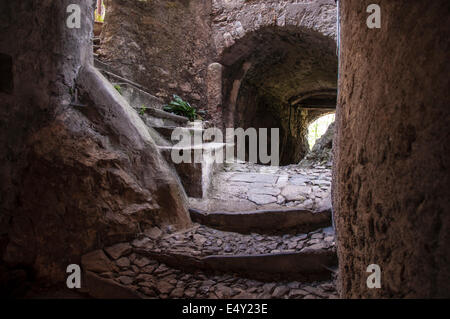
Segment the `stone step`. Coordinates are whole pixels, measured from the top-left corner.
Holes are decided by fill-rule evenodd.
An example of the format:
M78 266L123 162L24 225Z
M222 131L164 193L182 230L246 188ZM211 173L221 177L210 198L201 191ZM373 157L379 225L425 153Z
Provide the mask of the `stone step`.
M219 256L250 256L287 253L296 253L312 251L329 250L334 250L335 244L334 232L332 227L320 228L307 233L275 234L262 234L256 233L244 234L233 232L219 230L200 224L194 223L193 227L176 232L172 231L170 226L165 229L160 229L156 227L147 229L132 243L134 248L144 248L147 252L169 254L183 254L196 257Z
M140 114L144 121L149 127L172 126L186 126L189 122L188 118L167 112L163 111L164 102L160 99L147 92L147 89L141 85L114 73L110 65L97 59L94 59L94 64L111 83L120 87L119 92L129 104Z
M189 134L191 137L191 142L190 140L191 145L195 145L199 143L208 143L213 141L213 138L208 138L203 136L204 130L203 128L199 128L190 126L183 127L177 126L163 126L161 127L152 127L162 136L173 145L177 143L177 141L172 141L172 134L175 129L181 129L183 134Z
M203 143L205 144L182 147L172 146L160 146L158 147L165 159L175 168L188 196L196 198L205 198L210 188L213 174L218 170L223 167L223 163L221 161L217 162L217 153L221 150L224 155L227 144L223 143ZM174 163L171 156L173 149L179 152L180 156L186 152L191 153L191 163Z
M214 228L226 231L232 231L242 233L250 233L254 232L268 234L299 232L309 232L319 228L331 226L331 210L329 209L318 211L313 211L305 209L282 209L224 212L219 211L215 212L205 212L191 207L189 210L192 221Z
M115 73L115 71L109 64L104 62L97 58L95 58L94 61L94 66L112 83L123 84L125 83L134 87L135 88L139 89L148 95L150 95L153 100L158 100L161 104L162 107L163 102L158 98L148 93L148 89L144 87L144 86L126 78L119 75Z
M114 72L111 66L108 64L104 62L97 58L95 58L94 61L94 66L102 72L107 71L107 72L114 73Z
M122 243L89 253L82 257L82 266L85 273L89 273L91 278L86 278L96 284L87 286L94 290L95 297L108 298L108 289L96 289L99 282L109 287L115 282L114 297L120 297L121 292L125 297L133 296L133 291L141 297L164 298L331 298L337 297L332 279L334 274L332 269L336 264L333 232L329 229L322 229L311 233L279 236L245 235L234 233L222 232L199 225L179 232L171 233L168 227L163 233L159 228L148 229L131 243Z
M330 279L332 274L330 268L337 264L333 229L329 228L319 229L313 232L307 233L287 234L280 236L255 234L245 235L237 233L221 231L201 225L196 225L192 228L173 234L164 234L159 237L155 236L155 231L151 230L132 243L135 252L142 254L171 266L193 271L199 269L206 271L218 271L226 273L237 273L248 278L263 280L298 280L305 281Z
M172 113L166 112L162 110L157 108L150 107L146 108L144 112L141 112L141 109L136 109L140 114L146 124L151 127L170 126L180 126L180 127L184 126L189 122L188 118L177 115Z
M220 231L202 225L198 225L192 228L176 234L170 234L155 238L153 230L147 234L152 237L143 236L132 243L135 252L157 260L173 267L179 267L187 271L194 271L198 269L208 272L236 273L245 277L264 281L279 280L298 280L302 281L329 280L334 272L330 269L337 264L333 229L329 228L320 229L309 233L286 234L282 236L254 234L246 235L237 233Z
M267 282L244 278L231 274L213 274L201 271L187 272L136 253L129 253L115 260L108 258L107 262L113 269L102 272L96 272L86 271L86 267L82 266L85 274L83 280L86 293L94 298L105 299L127 299L131 298L154 299L246 299L337 299L338 295L333 280L308 283L295 281L289 281ZM102 250L95 252L104 254Z
M164 102L158 98L135 86L129 83L117 81L112 81L113 86L119 86L120 93L130 105L139 112L143 113L149 108L161 110L162 112L167 113L162 110Z

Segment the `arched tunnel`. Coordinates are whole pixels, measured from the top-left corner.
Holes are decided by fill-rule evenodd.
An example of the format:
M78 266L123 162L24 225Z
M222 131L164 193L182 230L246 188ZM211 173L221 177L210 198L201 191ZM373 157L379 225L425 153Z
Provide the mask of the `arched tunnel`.
M222 56L221 63L225 66L223 76L223 87L224 101L223 118L225 127L260 128L280 128L280 165L298 163L306 154L308 150L307 132L308 124L323 115L334 111L336 105L338 64L335 41L317 32L297 27L280 27L273 26L262 28L247 34L225 50Z

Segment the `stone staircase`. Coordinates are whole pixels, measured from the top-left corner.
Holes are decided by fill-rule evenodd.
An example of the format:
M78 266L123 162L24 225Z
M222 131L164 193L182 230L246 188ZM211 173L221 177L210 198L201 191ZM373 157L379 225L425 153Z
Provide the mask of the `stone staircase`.
M162 229L155 227L145 230L133 242L121 243L82 256L82 265L85 276L85 292L96 298L266 298L337 298L333 278L337 261L335 249L334 233L331 227L319 228L307 233L276 234L242 233L222 231L200 224L194 224L191 228L175 232L170 226Z
M82 257L82 266L86 275L86 292L94 297L103 298L227 298L288 298L301 299L324 298L337 298L334 284L337 262L334 231L331 225L331 213L329 207L318 206L318 211L299 207L276 209L269 209L263 205L264 209L236 211L207 211L191 208L190 212L194 225L190 228L177 231L170 226L149 228L138 234L134 241L121 243L90 253ZM274 180L274 185L292 186L289 181L299 184L299 175L291 175L283 185ZM251 173L247 178L259 185L262 178L269 182L267 176L254 178L255 173ZM229 178L233 181L242 179L242 173L237 172ZM326 181L320 181L318 185L325 185ZM313 183L305 182L315 188ZM292 194L283 193L288 197Z
M148 128L150 134L155 141L161 153L178 174L188 196L196 198L205 198L211 185L211 180L214 172L222 167L221 161L216 161L217 155L219 151L225 152L226 143L213 143L209 140L202 140L204 130L202 122L191 122L185 117L170 113L163 110L164 103L158 98L148 93L143 86L127 79L116 74L109 65L95 58L95 65L119 92L129 104L132 107L137 111ZM181 147L177 146L177 143L172 141L171 135L176 128L180 128L192 137L190 145ZM193 155L190 163L175 163L172 159L172 152L177 152L181 154L188 152ZM193 137L198 136L198 140Z

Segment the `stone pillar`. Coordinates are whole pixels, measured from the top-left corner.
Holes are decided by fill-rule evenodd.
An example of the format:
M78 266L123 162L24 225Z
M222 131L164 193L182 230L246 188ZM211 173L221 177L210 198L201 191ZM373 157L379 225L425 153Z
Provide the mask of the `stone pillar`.
M221 126L222 114L222 108L221 110L222 102L222 82L223 66L219 63L213 63L208 66L207 73L207 93L208 109L208 113L214 125Z

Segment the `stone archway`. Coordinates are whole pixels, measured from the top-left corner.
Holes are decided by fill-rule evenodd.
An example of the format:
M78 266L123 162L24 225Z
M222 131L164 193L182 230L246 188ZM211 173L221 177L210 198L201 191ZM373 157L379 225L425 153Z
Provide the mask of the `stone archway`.
M220 62L224 67L222 77L223 106L222 111L223 127L231 127L280 128L280 145L281 165L299 162L305 155L308 149L306 135L308 124L320 116L333 110L336 104L337 66L336 45L334 40L315 31L295 26L268 26L248 33L222 52Z
M209 112L215 125L225 127L268 127L280 127L281 146L280 144L281 164L297 163L305 155L308 148L306 137L307 125L324 113L323 108L335 108L337 83L336 30L336 4L333 0L309 1L249 1L237 0L233 1L215 0L212 4L212 21L211 28L215 49L215 62L208 67L207 91Z

